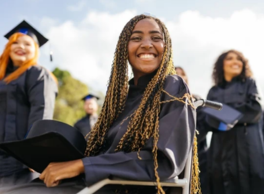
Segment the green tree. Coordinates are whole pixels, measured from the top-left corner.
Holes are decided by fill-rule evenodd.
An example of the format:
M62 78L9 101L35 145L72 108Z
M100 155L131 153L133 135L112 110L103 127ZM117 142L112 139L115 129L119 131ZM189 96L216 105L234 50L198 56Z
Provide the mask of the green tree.
M83 103L81 100L82 97L88 93L88 86L80 81L72 77L70 73L67 71L56 68L53 72L53 73L56 77L58 79L59 91L58 95L56 99L54 114L54 119L57 120L61 121L68 124L73 125L74 123L85 115L85 113L83 109Z

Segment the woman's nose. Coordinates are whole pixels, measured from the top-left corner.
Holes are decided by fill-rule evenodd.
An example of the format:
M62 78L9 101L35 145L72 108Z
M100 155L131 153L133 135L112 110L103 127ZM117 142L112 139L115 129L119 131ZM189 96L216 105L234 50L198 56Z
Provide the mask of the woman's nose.
M143 40L142 44L141 45L142 48L149 49L153 47L152 41L148 39L147 40Z
M26 46L22 43L18 43L17 46L20 48L24 48Z

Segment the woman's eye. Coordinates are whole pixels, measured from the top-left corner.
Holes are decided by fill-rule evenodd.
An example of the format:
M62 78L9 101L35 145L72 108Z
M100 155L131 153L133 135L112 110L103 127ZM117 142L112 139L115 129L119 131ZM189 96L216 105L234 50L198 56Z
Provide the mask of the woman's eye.
M14 43L13 41L13 44L17 44L19 43L15 41Z
M162 40L162 38L157 36L152 38L154 39L152 40L157 41Z
M142 39L139 37L132 37L130 40L136 41L140 41Z

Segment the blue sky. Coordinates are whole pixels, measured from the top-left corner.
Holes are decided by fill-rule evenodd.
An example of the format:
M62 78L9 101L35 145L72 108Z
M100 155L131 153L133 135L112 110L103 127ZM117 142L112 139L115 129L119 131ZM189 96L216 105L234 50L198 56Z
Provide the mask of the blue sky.
M70 71L73 75L94 88L104 92L105 90L117 38L125 23L136 14L149 13L163 20L169 29L173 42L175 65L183 66L187 71L190 81L190 86L193 92L205 96L211 85L210 75L214 61L221 52L233 48L240 50L248 57L256 78L262 90L264 89L264 79L261 72L264 68L262 56L264 49L264 0L258 0L187 0L183 1L175 0L2 0L0 4L0 34L4 34L24 19L26 20L50 39L50 44L45 45L41 50L40 64L51 70L57 66ZM54 62L50 64L48 56L50 48L54 53ZM7 41L2 37L0 41L0 47L3 48Z

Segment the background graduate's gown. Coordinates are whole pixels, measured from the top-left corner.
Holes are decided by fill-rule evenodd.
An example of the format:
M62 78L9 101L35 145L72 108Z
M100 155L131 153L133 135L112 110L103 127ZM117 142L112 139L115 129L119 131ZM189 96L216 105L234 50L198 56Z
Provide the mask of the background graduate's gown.
M2 80L0 82L0 143L24 139L28 131L34 122L43 119L52 119L55 100L57 89L57 85L47 70L40 66L32 66L17 79L7 84ZM0 150L0 183L5 185L24 182L28 182L30 179L29 171L27 167L3 151ZM9 64L7 70L7 75L16 70L16 68L11 64Z
M78 131L82 133L85 138L86 136L91 130L90 119L90 115L86 115L86 116L77 121L74 125L74 126Z
M210 89L207 99L224 103L234 108L239 111L244 115L235 126L231 130L222 132L212 128L207 125L207 130L213 131L213 135L211 141L211 145L209 151L209 168L210 194L264 194L264 159L262 130L260 121L262 114L260 99L255 81L249 77L242 82L237 78L235 78L230 82L220 86L215 86Z
M140 152L140 156L142 160L138 159L137 152L132 152L126 153L122 151L118 152L114 152L119 141L126 131L128 123L130 119L128 118L138 107L145 89L153 75L148 75L140 78L136 87L133 83L133 80L130 81L130 87L124 110L108 131L105 144L103 150L98 156L88 157L82 159L85 169L85 181L87 186L109 177L115 177L127 179L142 180L155 180L152 149L152 139L148 140L146 145ZM161 104L159 127L158 156L158 170L161 180L171 178L177 176L182 173L189 153L192 147L195 128L195 112L190 105L176 101ZM170 94L177 97L182 97L188 90L182 79L176 76L168 76L163 89ZM69 183L71 190L67 190L63 183L55 188L49 189L42 187L44 193L57 193L60 191L64 193L73 193L80 190L80 185ZM38 193L42 192L40 184L32 184L27 187L18 187L8 193L18 193L24 191L32 191L36 188ZM145 188L137 188L139 193L149 194L156 193L154 188L149 187ZM115 189L107 187L97 193L113 193ZM163 101L172 99L163 92L161 99ZM76 191L72 190L76 187ZM128 119L124 121L127 117Z

